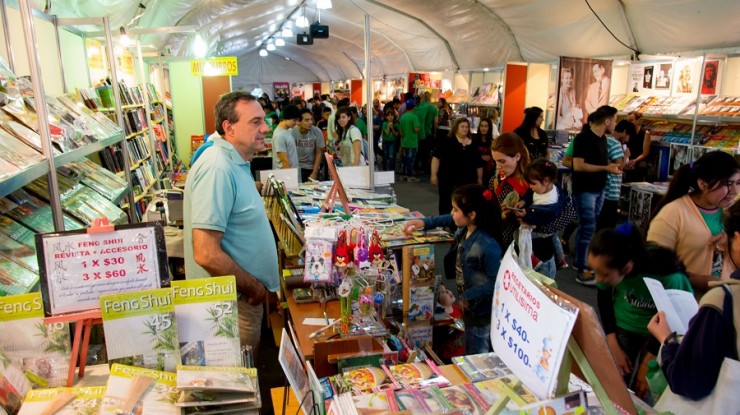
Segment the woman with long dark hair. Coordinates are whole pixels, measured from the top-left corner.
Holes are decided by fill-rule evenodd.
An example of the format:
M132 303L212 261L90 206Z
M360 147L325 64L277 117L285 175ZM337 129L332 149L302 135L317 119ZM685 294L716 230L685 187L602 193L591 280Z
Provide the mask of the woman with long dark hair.
M338 150L339 155L343 166L356 166L361 165L362 153L362 133L354 124L351 111L349 107L344 106L337 109L335 116L335 129L336 133L335 142L335 146Z
M455 189L466 184L482 184L483 166L479 153L479 143L469 135L470 124L467 118L459 118L454 121L448 137L441 140L432 153L432 158L430 179L431 184L438 187L439 195L439 214L447 214L452 208L450 196Z
M473 134L473 138L476 139L479 149L480 157L482 161L483 170L482 183L487 183L495 173L495 163L492 158L491 149L494 140L493 131L493 122L489 119L485 118L480 120L477 132Z
M524 142L528 149L532 160L540 158L548 158L548 138L546 132L540 127L544 121L544 111L538 107L530 107L525 109L523 123L514 131Z
M730 272L724 257L726 242L724 235L723 210L732 204L740 189L740 169L734 157L721 151L714 151L706 154L691 164L684 165L675 172L666 194L659 204L649 227L646 240L675 251L685 265L694 290L700 293L707 291L708 282L722 277L727 278Z

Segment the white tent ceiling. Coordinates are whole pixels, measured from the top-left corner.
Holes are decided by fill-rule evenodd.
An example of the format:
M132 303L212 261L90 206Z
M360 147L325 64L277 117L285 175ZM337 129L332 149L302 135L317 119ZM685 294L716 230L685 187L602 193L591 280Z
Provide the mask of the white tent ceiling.
M666 53L740 47L740 1L734 0L398 0L333 0L333 9L320 11L321 23L330 26L330 39L315 39L312 46L298 46L295 38L285 39L286 45L271 53L297 62L321 81L361 78L364 65L364 15L371 15L371 73L373 77L419 71L468 70L500 66L511 61L540 62L554 61L559 56L591 57L630 56L635 53L614 38L645 54ZM175 26L194 26L208 44L212 56L253 56L269 36L278 37L280 28L289 19L295 34L295 17L305 14L311 23L318 19L316 0L140 0L34 0L40 10L50 1L49 13L64 17L109 17L113 28L124 26L133 34L138 29ZM192 56L193 33L172 33L168 34L144 34L137 36L143 44L152 44L159 50L170 50L175 57Z

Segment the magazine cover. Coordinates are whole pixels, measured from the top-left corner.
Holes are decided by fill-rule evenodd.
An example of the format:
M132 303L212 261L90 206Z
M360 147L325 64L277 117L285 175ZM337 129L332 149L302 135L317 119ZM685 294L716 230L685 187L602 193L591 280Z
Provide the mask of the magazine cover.
M33 390L28 393L18 415L39 415L56 404L60 404L66 401L68 402L53 414L58 415L98 415L106 388L102 386L96 387L58 388Z
M175 373L159 371L117 364L112 365L104 396L100 415L115 415L123 413L122 408L130 398L135 400L129 404L133 407L132 413L137 414L180 415L181 410L174 405L180 394L176 386L176 377ZM153 384L149 385L142 391L137 389L137 380L141 377L153 378Z
M235 392L215 392L200 390L198 391L182 391L180 396L176 404L179 407L208 407L218 405L227 405L244 404L253 403L252 408L258 407L255 403L258 397L254 394L247 394Z
M410 346L422 349L426 347L427 344L431 344L433 340L433 327L428 323L420 323L407 326L407 339Z
M501 383L509 385L513 384L515 380L515 376L506 376L496 379L490 379L475 383L474 385L476 389L488 404L492 405L505 393L501 386ZM514 405L508 407L515 408L537 402L537 399L532 392L527 389L524 385L521 385L513 390L517 393L514 395L509 394L510 401Z
M99 298L109 362L170 372L174 372L180 359L174 311L172 289L165 288L127 293L104 295Z
M236 367L192 366L178 365L177 370L177 386L180 391L199 390L219 392L231 392L254 393L258 390L251 380L257 376L257 368Z
M65 323L44 324L43 320L44 316L43 301L40 292L3 297L0 297L0 307L3 311L0 315L0 346L5 352L5 356L24 371L30 380L38 387L58 387L66 383L71 347L69 329L69 325Z
M352 397L353 402L358 414L376 414L397 412L399 409L392 391L386 389L386 391L370 393Z
M172 281L178 331L178 337L182 364L197 366L236 366L241 364L236 284L234 276Z
M403 248L404 266L404 274L409 276L411 282L422 281L432 281L435 277L435 258L433 245L416 245Z
M475 382L487 379L497 378L503 376L511 374L511 372L502 361L493 351L489 353L485 353L473 355L452 357L452 362L462 370L471 381Z
M340 375L336 375L335 380L338 384L340 389L340 393L347 392L359 392L361 393L373 391L381 391L396 388L390 375L381 368L371 366L348 371Z
M434 314L434 304L435 294L433 286L420 286L418 287L410 287L410 292L408 310L407 310L409 322L429 321Z
M396 384L406 388L422 388L430 386L444 387L451 384L441 373L433 361L429 360L422 362L409 363L385 367Z
M0 347L0 392L0 414L4 411L9 414L15 414L20 408L24 398L32 386L30 382L24 374L20 367L12 363L11 359L5 354L4 350Z
M449 405L456 409L460 409L469 415L484 415L485 413L476 400L463 385L459 385L455 386L451 386L440 389L442 395Z

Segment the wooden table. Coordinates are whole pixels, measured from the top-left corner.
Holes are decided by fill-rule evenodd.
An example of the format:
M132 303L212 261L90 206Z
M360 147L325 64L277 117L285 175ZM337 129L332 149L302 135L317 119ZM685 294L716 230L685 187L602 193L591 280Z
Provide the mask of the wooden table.
M329 318L337 319L341 316L339 300L330 301L324 304L318 303L307 303L297 304L294 299L290 289L286 294L289 312L293 321L297 339L304 355L308 359L313 359L314 355L314 340L309 338L309 335L320 328L322 326L304 325L303 322L306 318L324 318L324 312Z

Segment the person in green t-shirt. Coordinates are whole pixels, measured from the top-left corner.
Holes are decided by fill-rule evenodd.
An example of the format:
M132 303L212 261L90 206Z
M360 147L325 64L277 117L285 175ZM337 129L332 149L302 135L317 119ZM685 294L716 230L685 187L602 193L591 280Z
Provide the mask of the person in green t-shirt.
M646 244L638 228L629 222L625 222L614 229L604 229L595 235L589 247L588 258L588 265L595 273L598 291L597 300L600 317L609 347L626 382L640 397L645 397L648 391L646 378L648 362L655 359L660 345L650 334L647 327L652 317L658 311L643 278L651 278L660 282L665 289L673 289L693 292L683 265L673 251L654 245Z
M400 179L401 181L418 182L421 180L413 176L413 166L419 143L419 137L422 127L419 119L414 112L415 101L409 98L406 102L406 111L400 118L401 144L402 169Z
M399 122L396 118L395 112L392 108L388 108L385 112L385 121L383 121L381 131L382 135L383 157L383 171L394 171L397 151L398 141L400 137L400 127Z

